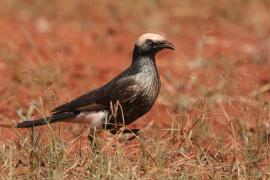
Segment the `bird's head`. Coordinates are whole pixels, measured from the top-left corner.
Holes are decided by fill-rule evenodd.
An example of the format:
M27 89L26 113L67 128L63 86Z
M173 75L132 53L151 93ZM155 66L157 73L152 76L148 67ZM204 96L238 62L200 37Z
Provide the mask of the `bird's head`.
M137 40L135 44L133 55L133 57L136 56L153 56L158 52L163 49L169 49L174 50L174 48L173 44L168 41L167 41L165 37L158 34L148 33L141 35Z

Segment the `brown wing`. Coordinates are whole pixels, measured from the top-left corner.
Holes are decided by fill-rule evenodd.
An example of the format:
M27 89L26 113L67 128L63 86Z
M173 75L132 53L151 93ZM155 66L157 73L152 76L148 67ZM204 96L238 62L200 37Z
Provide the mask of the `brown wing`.
M110 108L110 101L114 102L119 101L120 103L130 101L135 98L136 94L140 91L140 87L137 82L132 76L130 77L125 77L113 80L108 84L100 88L90 92L75 99L67 103L55 108L52 112L55 114L62 112L68 112L72 111L73 112L90 111L105 110L103 109L109 110Z
M73 100L69 102L59 106L52 110L52 111L54 114L62 112L68 112L73 111L71 112L90 111L95 111L99 110L104 109L106 108L103 103L104 102L106 101L106 94L102 91L104 91L101 87L100 89L94 90Z

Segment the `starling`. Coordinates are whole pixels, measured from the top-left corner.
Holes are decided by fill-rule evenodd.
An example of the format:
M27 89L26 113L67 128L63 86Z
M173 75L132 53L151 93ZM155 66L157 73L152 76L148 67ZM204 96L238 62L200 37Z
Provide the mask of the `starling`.
M155 58L156 53L165 48L174 50L173 44L167 41L166 38L160 35L151 33L147 33L140 36L137 40L133 49L132 62L128 68L102 87L89 92L75 99L52 110L51 116L35 120L29 120L17 124L17 128L26 128L64 121L77 122L87 122L91 128L99 130L109 130L113 133L116 133L120 128L133 122L148 112L152 107L158 96L161 84L156 65ZM137 133L140 129L133 129L132 132Z

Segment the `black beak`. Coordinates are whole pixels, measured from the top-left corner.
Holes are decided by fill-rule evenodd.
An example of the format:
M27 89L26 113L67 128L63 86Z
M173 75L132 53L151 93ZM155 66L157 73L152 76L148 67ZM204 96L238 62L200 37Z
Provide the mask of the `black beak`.
M163 49L169 49L174 50L175 48L173 44L167 41L161 41L163 42L158 42L160 43L156 44L156 48L160 50Z

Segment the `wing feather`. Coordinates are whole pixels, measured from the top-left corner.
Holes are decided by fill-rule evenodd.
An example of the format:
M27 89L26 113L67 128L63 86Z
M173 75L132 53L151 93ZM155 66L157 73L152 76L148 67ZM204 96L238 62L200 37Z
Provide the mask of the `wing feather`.
M111 100L114 104L117 100L121 103L125 103L129 101L131 101L141 92L141 88L136 80L130 76L128 77L116 79L112 81L106 85L98 89L92 91L75 99L52 110L53 113L56 114L63 112L68 112L73 111L71 112L92 111L96 111L105 109L109 110L110 108L110 104Z
M101 87L100 89L94 90L73 100L69 102L59 106L52 110L53 113L65 112L74 111L82 111L86 110L91 111L95 111L100 110L105 108L102 102L106 101L106 97L107 98L105 93L102 92L104 91Z

